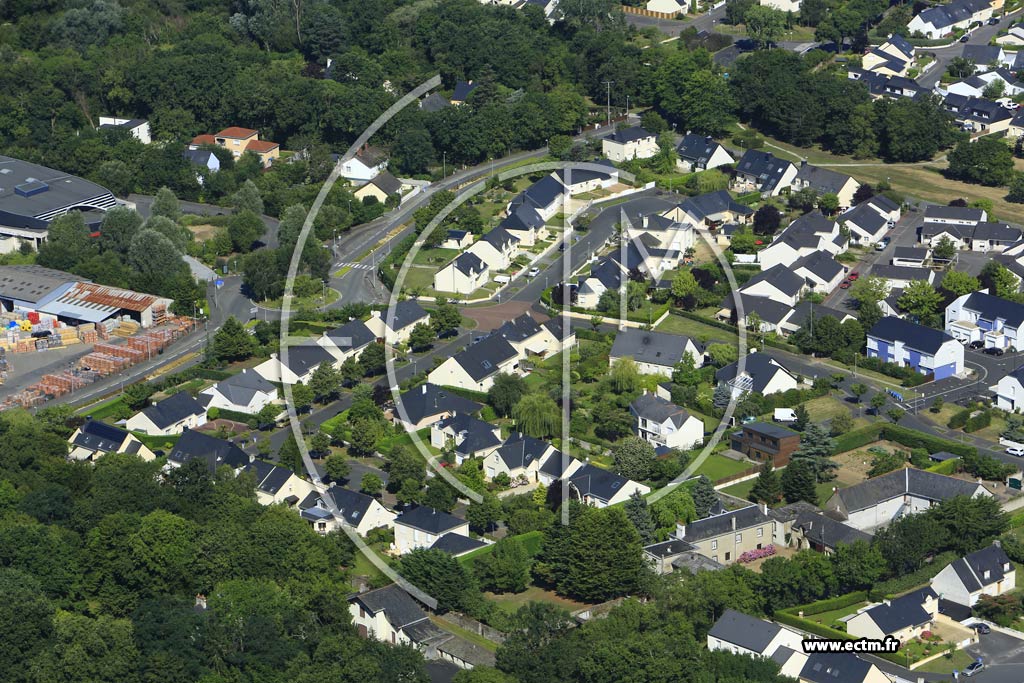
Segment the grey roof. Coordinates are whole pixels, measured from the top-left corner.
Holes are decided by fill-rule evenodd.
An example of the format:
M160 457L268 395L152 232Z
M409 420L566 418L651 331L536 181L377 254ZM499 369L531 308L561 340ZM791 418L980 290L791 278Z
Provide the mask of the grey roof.
M214 385L215 389L230 402L236 405L247 405L257 393L276 393L276 387L270 382L254 371L243 368L242 372L220 381Z
M612 178L612 172L616 171L615 167L610 167L608 171L602 171L580 168L571 167L558 169L553 172L558 179L563 185L568 183L577 184L591 181L596 179L605 180Z
M717 571L725 568L724 565L702 555L698 552L694 551L686 551L671 561L674 569L686 569L691 573L695 574L701 571Z
M930 252L929 248L917 247L912 247L898 246L894 248L893 259L919 260L924 261L928 256Z
M750 207L737 203L725 189L688 198L678 205L681 209L702 219L714 215L726 212L736 213L743 216L753 215L753 211Z
M663 424L669 420L678 428L686 422L690 415L685 409L652 393L645 392L636 398L630 405L630 409L639 417Z
M766 422L754 422L742 425L742 431L750 431L765 436L779 439L799 436L798 432L774 423Z
M900 208L898 205L886 196L881 194L877 194L864 202L864 204L872 205L885 212L888 213L894 212Z
M884 603L875 606L865 611L884 634L892 634L905 628L913 626L921 626L931 622L933 618L929 612L923 608L922 603L929 597L937 600L938 596L931 588L925 587L900 597L890 600L888 605Z
M932 273L931 269L923 267L904 266L880 263L876 263L871 269L871 275L887 279L904 280L912 281L915 280L928 280Z
M569 479L569 484L580 493L581 497L588 496L607 502L613 498L623 486L627 484L630 480L612 472L588 463L579 468Z
M636 141L645 138L652 137L654 135L638 125L633 127L617 130L612 134L607 137L607 139L618 143L623 144Z
M770 517L765 513L759 505L751 505L746 507L691 522L683 527L684 531L683 538L690 542L698 541L719 536L733 531L733 519L736 523L735 531L740 531L770 521Z
M870 543L873 536L816 511L810 512L803 512L799 514L794 522L794 528L801 529L805 537L812 542L830 548L834 548L841 544L851 544L859 540Z
M818 507L805 501L797 501L797 502L770 509L768 514L772 519L783 522L789 522L794 521L802 515L808 513L815 514L821 512Z
M816 251L805 255L796 260L790 267L794 271L800 268L805 268L811 273L825 282L830 282L841 273L844 271L844 267L827 251Z
M765 621L731 609L726 609L722 616L718 619L708 632L708 636L758 653L762 653L783 628L772 622Z
M465 230L452 229L448 229L446 233L447 238L456 240L460 241L470 234L470 232Z
M786 228L785 233L793 234L814 235L827 235L832 234L835 228L836 219L824 216L819 210L815 209L798 217Z
M751 390L758 393L763 393L775 376L780 372L792 375L777 359L767 353L759 352L754 352L746 355L745 374L751 378L752 382ZM720 368L715 374L715 378L718 383L730 382L737 377L739 366L738 361Z
M410 421L416 425L425 418L438 416L444 413L453 413L472 414L483 408L481 404L467 399L437 385L431 383L427 383L409 390L399 396L400 403L404 409Z
M565 192L565 188L561 181L552 175L547 175L542 178L530 186L519 195L522 199L529 202L539 208L545 208L562 198Z
M281 354L282 361L288 369L300 377L320 366L324 362L333 362L334 358L327 350L316 344L304 344L288 348L288 356L286 364ZM361 348L356 345L352 348Z
M499 226L486 234L483 238L484 241L490 244L500 251L504 251L520 240L512 235L506 230Z
M740 289L741 293L754 285L762 282L766 282L788 296L796 296L802 291L806 284L804 279L795 274L792 269L780 263L759 273L746 282Z
M479 273L486 269L484 262L475 254L471 252L462 252L452 263L455 269L466 275L474 275Z
M918 15L923 22L938 28L946 28L963 21L969 20L973 14L984 6L980 0L954 0L948 4L930 7L921 11Z
M903 55L909 59L915 55L915 49L901 34L895 33L897 34L891 34L887 40L886 43L890 44L897 48Z
M1002 47L982 44L975 44L967 43L963 48L962 57L982 66L998 62L1002 51Z
M982 221L984 216L984 210L976 208L952 206L933 205L931 204L926 206L925 211L925 220L934 219L954 220L964 222L976 223Z
M979 484L939 474L911 468L905 468L875 477L861 483L837 491L834 495L839 497L849 513L865 509L900 496L909 495L937 502L943 501L959 496L972 496L978 489Z
M791 315L793 309L784 302L775 300L770 297L757 296L752 294L738 293L745 315L756 312L762 321L774 325L779 325ZM738 316L738 310L735 299L738 294L730 293L721 301L721 306L735 312Z
M517 356L517 352L508 341L498 335L490 335L484 339L467 347L462 351L452 356L456 361L470 376L473 380L478 382L498 372L500 365Z
M1007 327L1017 327L1024 323L1024 304L1018 303L983 292L975 292L968 295L963 304L963 308L977 313L982 320L993 322L1001 319Z
M851 180L851 176L835 171L808 164L802 163L797 174L798 180L821 193L838 193Z
M687 542L679 539L671 538L669 540L662 542L651 544L644 547L645 552L655 557L663 559L681 554L692 550L694 546Z
M870 235L875 236L885 231L888 225L888 221L877 211L865 203L861 203L840 215L839 220L846 223L854 225Z
M809 301L800 301L793 309L793 314L787 319L787 323L800 327L813 315L814 319L820 319L824 317L831 317L841 322L846 318L853 316L849 312L833 308L820 304L815 304Z
M786 169L792 166L791 162L781 160L770 153L752 149L748 149L736 165L737 172L756 178L762 192L771 191L779 184Z
M844 653L814 653L809 655L799 675L800 680L804 680L813 683L864 683L874 665L852 654Z
M392 318L392 311L390 308L382 312L382 317L394 331L401 330L421 322L425 319L429 317L429 313L414 299L408 299L397 302L393 310L393 321Z
M52 219L74 208L106 210L116 206L116 200L109 190L90 181L56 170L14 158L0 155L0 224L17 228L44 231ZM99 217L87 218L87 223L98 223Z
M509 214L500 222L499 227L507 231L532 231L544 225L545 221L536 208L529 202L523 200L519 201L514 201L511 206Z
M390 196L398 194L400 192L402 185L401 181L384 169L368 182L378 188L386 194Z
M526 468L544 456L552 446L547 442L519 433L513 433L496 452L508 469L512 470Z
M1021 239L1022 234L1021 230L1006 223L1002 222L980 222L975 227L972 235L972 239L979 240L987 240L1003 242L1014 242Z
M540 325L546 329L560 341L564 341L574 335L571 325L565 325L561 316L556 315Z
M1008 571L1014 571L1014 566L1004 551L1000 546L993 544L956 560L951 564L967 590L973 592L980 590L984 587L1000 582ZM988 572L988 578L984 575Z
M691 133L684 136L681 140L676 149L678 157L691 163L698 165L706 163L721 145L713 140L713 138Z
M602 258L595 264L591 267L590 278L594 278L601 282L604 287L608 289L613 289L620 286L623 273L623 267L613 256L609 255Z
M495 435L496 426L472 416L458 413L440 421L437 425L439 429L450 429L456 436L457 445L456 449L459 453L471 456L484 449L494 447L501 443L501 439Z
M420 108L424 111L430 113L439 111L452 105L451 104L448 99L438 93L432 93L420 101Z
M246 466L250 461L249 456L234 443L216 438L195 430L186 430L175 444L168 455L168 460L180 464L184 464L194 459L200 459L206 462L209 471L214 474L221 465L227 465L234 469Z
M340 520L354 527L358 526L374 501L372 497L337 485L333 485L324 492L332 501ZM312 491L299 505L299 509L304 511L317 508L330 511L330 505L318 491Z
M100 421L87 418L85 423L80 427L72 442L74 446L82 447L97 452L105 453L116 452L129 434L128 432Z
M211 150L207 149L198 149L194 150L190 149L185 149L182 153L184 157L194 164L205 167L209 167L210 158L215 156Z
M691 341L688 337L652 331L630 328L618 331L609 356L614 359L630 357L637 362L663 366L672 367L681 361L686 351L686 347Z
M401 629L428 618L426 614L408 593L395 583L388 586L349 597L349 601L359 602L365 609L374 614L383 611L389 623L396 629Z
M471 94L479 85L478 83L474 83L471 81L458 81L455 85L451 101L462 102L466 101Z
M786 646L779 646L770 656L771 659L777 663L780 667L786 664L796 651Z
M254 460L243 468L243 471L252 474L256 481L256 490L272 494L277 494L292 476L292 471L261 460Z
M525 313L513 319L506 322L492 333L513 342L521 342L526 340L541 332L541 327L528 313Z
M455 533L445 533L438 538L429 548L433 550L440 550L456 557L467 553L487 545L485 542Z
M868 332L868 336L885 341L894 342L899 341L909 348L929 354L935 354L945 342L953 341L953 337L943 331L921 325L893 316L887 316L880 319Z
M569 456L564 455L561 451L555 450L542 462L539 471L549 476L560 479L569 468L576 459Z
M352 320L326 333L328 337L341 351L358 350L376 341L376 336L362 320Z
M960 456L950 452L946 451L940 451L935 453L931 453L929 456L930 459L937 462L942 462L948 460L958 459Z
M413 506L403 511L395 520L395 524L400 524L411 527L433 534L438 534L452 530L466 524L466 521L448 513L426 506Z
M7 265L0 267L0 298L24 301L30 303L36 303L52 294L70 283L82 281L81 277L68 273L36 265Z
M157 428L162 429L166 428L189 417L205 413L203 406L186 391L180 391L141 411Z

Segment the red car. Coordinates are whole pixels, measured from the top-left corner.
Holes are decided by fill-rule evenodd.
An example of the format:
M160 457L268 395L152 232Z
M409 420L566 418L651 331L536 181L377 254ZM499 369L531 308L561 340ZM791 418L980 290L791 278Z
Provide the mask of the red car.
M859 272L855 271L854 271L848 274L848 280L852 282L852 281L856 281L859 277Z
M839 288L842 289L847 289L851 286L851 282L848 280L844 280L840 283Z

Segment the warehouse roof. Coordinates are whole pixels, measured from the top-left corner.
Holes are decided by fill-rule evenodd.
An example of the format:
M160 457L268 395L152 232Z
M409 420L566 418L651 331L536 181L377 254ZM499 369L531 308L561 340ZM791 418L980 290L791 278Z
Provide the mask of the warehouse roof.
M50 220L73 209L88 211L92 209L105 210L116 206L116 200L109 190L90 181L56 170L10 157L0 155L0 224L16 228L45 230Z
M0 298L36 303L62 289L66 289L70 284L82 280L77 276L68 273L35 265L11 265L9 266L0 266Z

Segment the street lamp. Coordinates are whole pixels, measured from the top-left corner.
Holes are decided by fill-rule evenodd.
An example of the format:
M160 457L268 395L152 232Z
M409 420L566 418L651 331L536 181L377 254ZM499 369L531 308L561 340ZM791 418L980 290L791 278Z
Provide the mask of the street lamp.
M443 169L442 178L444 179L446 176L446 151L443 151Z

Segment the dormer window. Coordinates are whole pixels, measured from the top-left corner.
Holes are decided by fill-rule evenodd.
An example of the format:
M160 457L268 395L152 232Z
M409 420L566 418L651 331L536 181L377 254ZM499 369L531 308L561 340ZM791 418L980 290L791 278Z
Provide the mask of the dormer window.
M991 578L991 574L990 570L985 570L983 574L983 578L987 581Z

